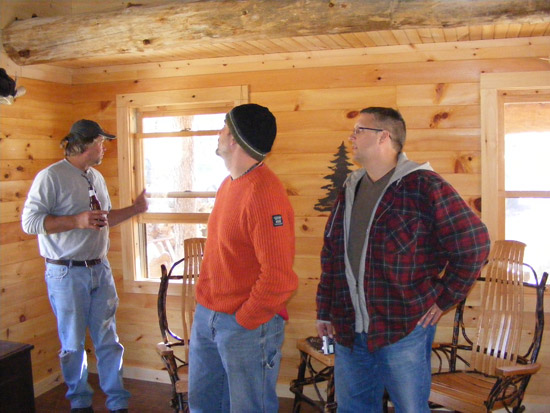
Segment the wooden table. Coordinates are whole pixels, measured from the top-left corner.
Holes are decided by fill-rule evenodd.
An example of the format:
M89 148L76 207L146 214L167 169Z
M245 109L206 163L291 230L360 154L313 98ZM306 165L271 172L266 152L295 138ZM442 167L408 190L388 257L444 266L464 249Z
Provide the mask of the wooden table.
M0 413L10 413L17 412L34 413L35 411L31 359L30 352L34 347L33 345L0 340Z

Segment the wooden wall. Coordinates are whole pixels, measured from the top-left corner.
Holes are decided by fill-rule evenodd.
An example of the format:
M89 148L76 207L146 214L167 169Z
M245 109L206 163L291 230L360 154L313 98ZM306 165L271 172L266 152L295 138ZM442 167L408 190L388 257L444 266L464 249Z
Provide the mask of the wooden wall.
M44 260L39 256L36 237L24 234L21 228L20 217L28 189L37 172L62 157L59 141L70 128L73 111L71 85L24 78L19 83L29 90L23 99L19 100L12 106L0 105L0 294L0 339L34 344L35 348L32 352L33 376L38 393L60 380L59 362L57 355L59 348L55 318L49 305L44 278Z
M57 337L42 278L43 267L34 238L23 235L19 227L20 210L34 173L61 156L57 144L75 119L88 118L96 120L108 131L116 131L116 95L126 93L241 85L249 85L250 101L269 106L277 118L279 134L267 162L286 184L296 215L296 250L295 269L300 278L299 290L289 303L290 320L287 324L279 389L280 394L288 396L288 382L295 377L298 358L295 340L315 333L315 293L320 271L319 255L327 214L314 209L314 205L326 195L323 188L338 146L347 139L360 109L371 105L396 107L401 111L408 125L408 140L404 148L411 160L431 162L434 168L453 184L471 206L481 193L479 77L481 73L502 72L547 71L550 65L539 57L550 56L550 41L541 37L451 44L435 44L421 48L380 48L375 55L350 51L303 53L269 56L83 69L72 71L72 86L22 79L30 92L13 106L2 108L0 154L2 164L0 277L1 339L30 342L36 346L32 356L35 383L48 383L57 373ZM120 337L125 347L125 371L128 376L153 380L167 380L153 346L159 339L155 295L124 291L120 231L114 229L110 254L121 302L117 318ZM529 385L530 402L550 404L547 388L550 381L550 347L544 346L540 356L543 368ZM109 144L105 162L100 168L108 181L115 207L118 201L117 150L114 142ZM441 321L436 337L441 338L449 334L452 319L448 316Z

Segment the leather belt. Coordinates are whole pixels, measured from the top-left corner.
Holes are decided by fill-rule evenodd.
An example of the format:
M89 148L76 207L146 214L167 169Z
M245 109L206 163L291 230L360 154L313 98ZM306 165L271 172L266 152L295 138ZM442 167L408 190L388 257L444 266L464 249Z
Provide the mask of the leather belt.
M95 259L82 261L70 260L58 260L46 258L46 262L51 264L69 266L80 266L89 267L94 266L100 263L101 263L101 259Z

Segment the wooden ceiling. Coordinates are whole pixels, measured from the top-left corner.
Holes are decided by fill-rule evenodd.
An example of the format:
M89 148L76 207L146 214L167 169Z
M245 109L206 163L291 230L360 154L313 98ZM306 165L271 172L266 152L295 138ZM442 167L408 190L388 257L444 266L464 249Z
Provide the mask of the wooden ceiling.
M47 63L70 68L97 67L139 63L248 56L329 50L366 48L366 53L376 53L376 48L394 46L396 51L408 50L422 44L529 37L550 36L550 1L516 0L447 0L443 2L434 0L350 0L346 1L308 0L286 0L228 1L205 0L170 2L141 6L129 3L114 10L19 20L9 24L2 30L2 41L6 53L19 65Z
M401 45L408 49L420 44L527 37L544 36L550 36L550 24L545 22L540 24L502 24L471 26L445 29L439 28L392 30L326 35L291 37L286 37L275 39L215 43L198 46L183 47L169 51L158 51L141 54L125 54L73 59L55 63L60 66L71 68L106 66L138 63L216 58L225 58L238 56L259 55L278 53L307 52L327 50L358 48L370 48ZM377 53L374 49L369 53Z

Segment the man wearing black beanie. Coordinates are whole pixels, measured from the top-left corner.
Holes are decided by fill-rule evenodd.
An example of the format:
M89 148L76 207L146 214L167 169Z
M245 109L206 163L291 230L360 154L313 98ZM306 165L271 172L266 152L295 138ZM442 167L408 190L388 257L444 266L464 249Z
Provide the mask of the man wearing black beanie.
M276 120L268 108L255 104L246 104L235 107L227 114L225 126L220 132L216 153L223 159L230 174L221 184L208 224L208 238L196 292L197 302L190 343L189 386L189 406L192 413L204 412L275 413L279 410L276 386L280 363L285 321L288 317L286 303L298 285L297 276L292 269L294 256L294 215L283 184L262 161L270 151L276 135Z

